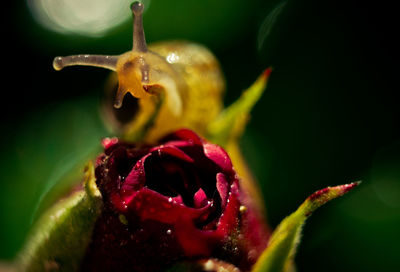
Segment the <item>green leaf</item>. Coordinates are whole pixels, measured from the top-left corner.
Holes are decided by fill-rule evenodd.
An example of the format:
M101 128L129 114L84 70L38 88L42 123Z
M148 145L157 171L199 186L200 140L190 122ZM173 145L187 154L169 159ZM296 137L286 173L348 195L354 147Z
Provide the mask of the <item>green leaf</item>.
M18 268L22 271L46 271L50 270L65 271L77 271L82 257L90 240L94 224L101 211L102 203L101 195L95 183L94 168L90 161L85 170L85 176L84 189L74 193L66 198L61 200L51 208L40 218L35 227L23 250L21 252L17 261Z
M250 112L263 93L267 85L268 79L272 69L268 67L248 89L244 91L240 98L224 110L214 121L210 123L207 129L208 131L208 138L213 142L222 146L226 146L229 141L239 138L244 130L249 117Z
M272 235L266 250L262 254L254 266L252 272L274 272L287 271L291 267L298 243L299 243L302 228L307 218L320 206L333 199L343 195L361 183L359 182L325 188L314 193L306 199L300 207L293 213L284 219L278 226Z

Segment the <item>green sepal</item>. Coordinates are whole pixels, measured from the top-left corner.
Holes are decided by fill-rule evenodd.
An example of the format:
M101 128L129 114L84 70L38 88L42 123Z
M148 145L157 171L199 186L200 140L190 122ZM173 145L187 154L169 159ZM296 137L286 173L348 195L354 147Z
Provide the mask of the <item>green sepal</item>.
M84 189L80 190L61 200L43 214L36 224L22 251L20 252L16 264L19 271L77 271L81 260L90 241L94 225L101 211L102 203L101 195L95 183L94 169L93 165L90 161L85 169Z
M299 208L293 213L284 219L278 226L271 236L269 243L266 249L262 254L254 266L251 272L273 272L290 271L297 246L300 241L301 231L306 219L318 208L327 202L344 194L360 184L360 182L356 182L348 184L325 188L316 192L307 198Z
M248 89L244 91L240 98L223 110L219 116L212 122L208 125L207 129L208 137L211 141L224 147L230 141L236 139L242 135L250 115L250 112L263 93L266 88L269 76L272 70L271 68L267 68Z

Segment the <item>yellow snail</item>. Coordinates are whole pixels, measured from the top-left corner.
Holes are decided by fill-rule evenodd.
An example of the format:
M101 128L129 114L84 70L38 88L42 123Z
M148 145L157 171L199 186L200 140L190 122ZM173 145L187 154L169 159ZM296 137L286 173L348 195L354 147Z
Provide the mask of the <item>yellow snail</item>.
M128 123L123 125L122 136L128 140L152 142L167 133L182 127L192 129L204 135L207 124L217 116L222 108L222 100L221 96L225 88L224 79L218 62L212 53L202 45L183 41L172 41L160 42L147 46L142 22L143 4L139 2L135 2L130 6L134 15L133 30L133 47L131 51L117 56L95 55L78 55L63 57L56 57L53 63L54 69L59 70L67 66L80 65L101 67L117 72L119 85L114 102L114 106L117 110L123 106L125 94L129 94L138 99L139 107L134 117Z
M243 180L242 185L258 202L262 203L259 191L254 185L254 180L243 159L238 144L238 137L242 134L251 109L260 97L266 85L269 74L271 70L267 69L256 81L236 102L223 110L222 97L225 87L224 79L218 61L210 51L201 45L184 41L170 41L160 42L147 46L142 23L143 4L135 1L131 6L134 17L133 28L133 50L117 56L97 55L76 55L64 57L56 57L53 63L54 69L59 70L67 66L80 65L101 67L117 72L118 88L113 98L114 111L108 107L108 117L112 116L127 103L127 110L135 115L120 127L121 137L127 140L144 143L152 143L168 133L180 128L188 128L224 147L230 155L237 171ZM134 98L135 104L129 104L131 94Z

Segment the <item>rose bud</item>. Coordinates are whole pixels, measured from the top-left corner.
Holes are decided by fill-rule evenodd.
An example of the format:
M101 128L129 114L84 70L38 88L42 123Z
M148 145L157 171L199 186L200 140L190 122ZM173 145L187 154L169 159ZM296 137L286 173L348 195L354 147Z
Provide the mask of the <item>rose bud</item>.
M141 146L120 142L116 138L103 140L105 151L97 160L95 171L97 185L103 198L104 208L94 228L91 243L88 248L81 267L83 271L160 271L181 261L201 259L213 257L234 265L245 272L250 269L267 244L269 233L266 225L255 211L240 188L240 180L235 171L228 155L223 149L202 139L190 130L180 130L163 139L158 146Z

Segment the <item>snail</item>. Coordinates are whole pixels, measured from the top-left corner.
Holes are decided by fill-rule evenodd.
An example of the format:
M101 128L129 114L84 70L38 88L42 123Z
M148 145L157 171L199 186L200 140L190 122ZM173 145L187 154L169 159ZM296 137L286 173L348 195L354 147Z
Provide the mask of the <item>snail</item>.
M105 100L109 102L113 100L113 105L105 105L106 115L110 124L119 129L119 137L129 141L150 144L155 142L167 134L181 128L191 129L205 138L224 147L230 156L238 174L242 177L242 186L254 197L256 202L262 203L262 197L256 186L256 182L248 168L239 148L239 138L243 131L251 110L262 94L267 84L271 69L266 69L238 100L228 107L223 108L222 96L225 90L225 81L219 63L214 55L205 47L195 43L184 41L168 41L158 42L147 46L143 26L143 4L135 1L131 6L133 17L133 50L117 56L97 55L76 55L64 57L56 57L52 65L57 71L69 66L80 65L102 67L116 72L111 78L107 93L112 93L112 99ZM128 119L124 114L128 112Z
M147 46L143 26L143 4L135 1L131 6L133 17L133 45L132 50L120 55L115 56L82 54L63 57L56 57L53 62L54 70L60 70L67 66L81 65L105 68L117 72L118 88L114 97L113 109L107 108L109 120L112 115L121 111L124 103L129 103L128 93L133 97L138 108L133 107L127 108L134 116L125 121L120 127L122 137L128 140L152 142L169 132L184 127L194 130L200 134L205 134L207 124L219 114L222 108L222 97L225 87L225 82L217 59L208 49L201 45L185 41L170 41L158 42Z

